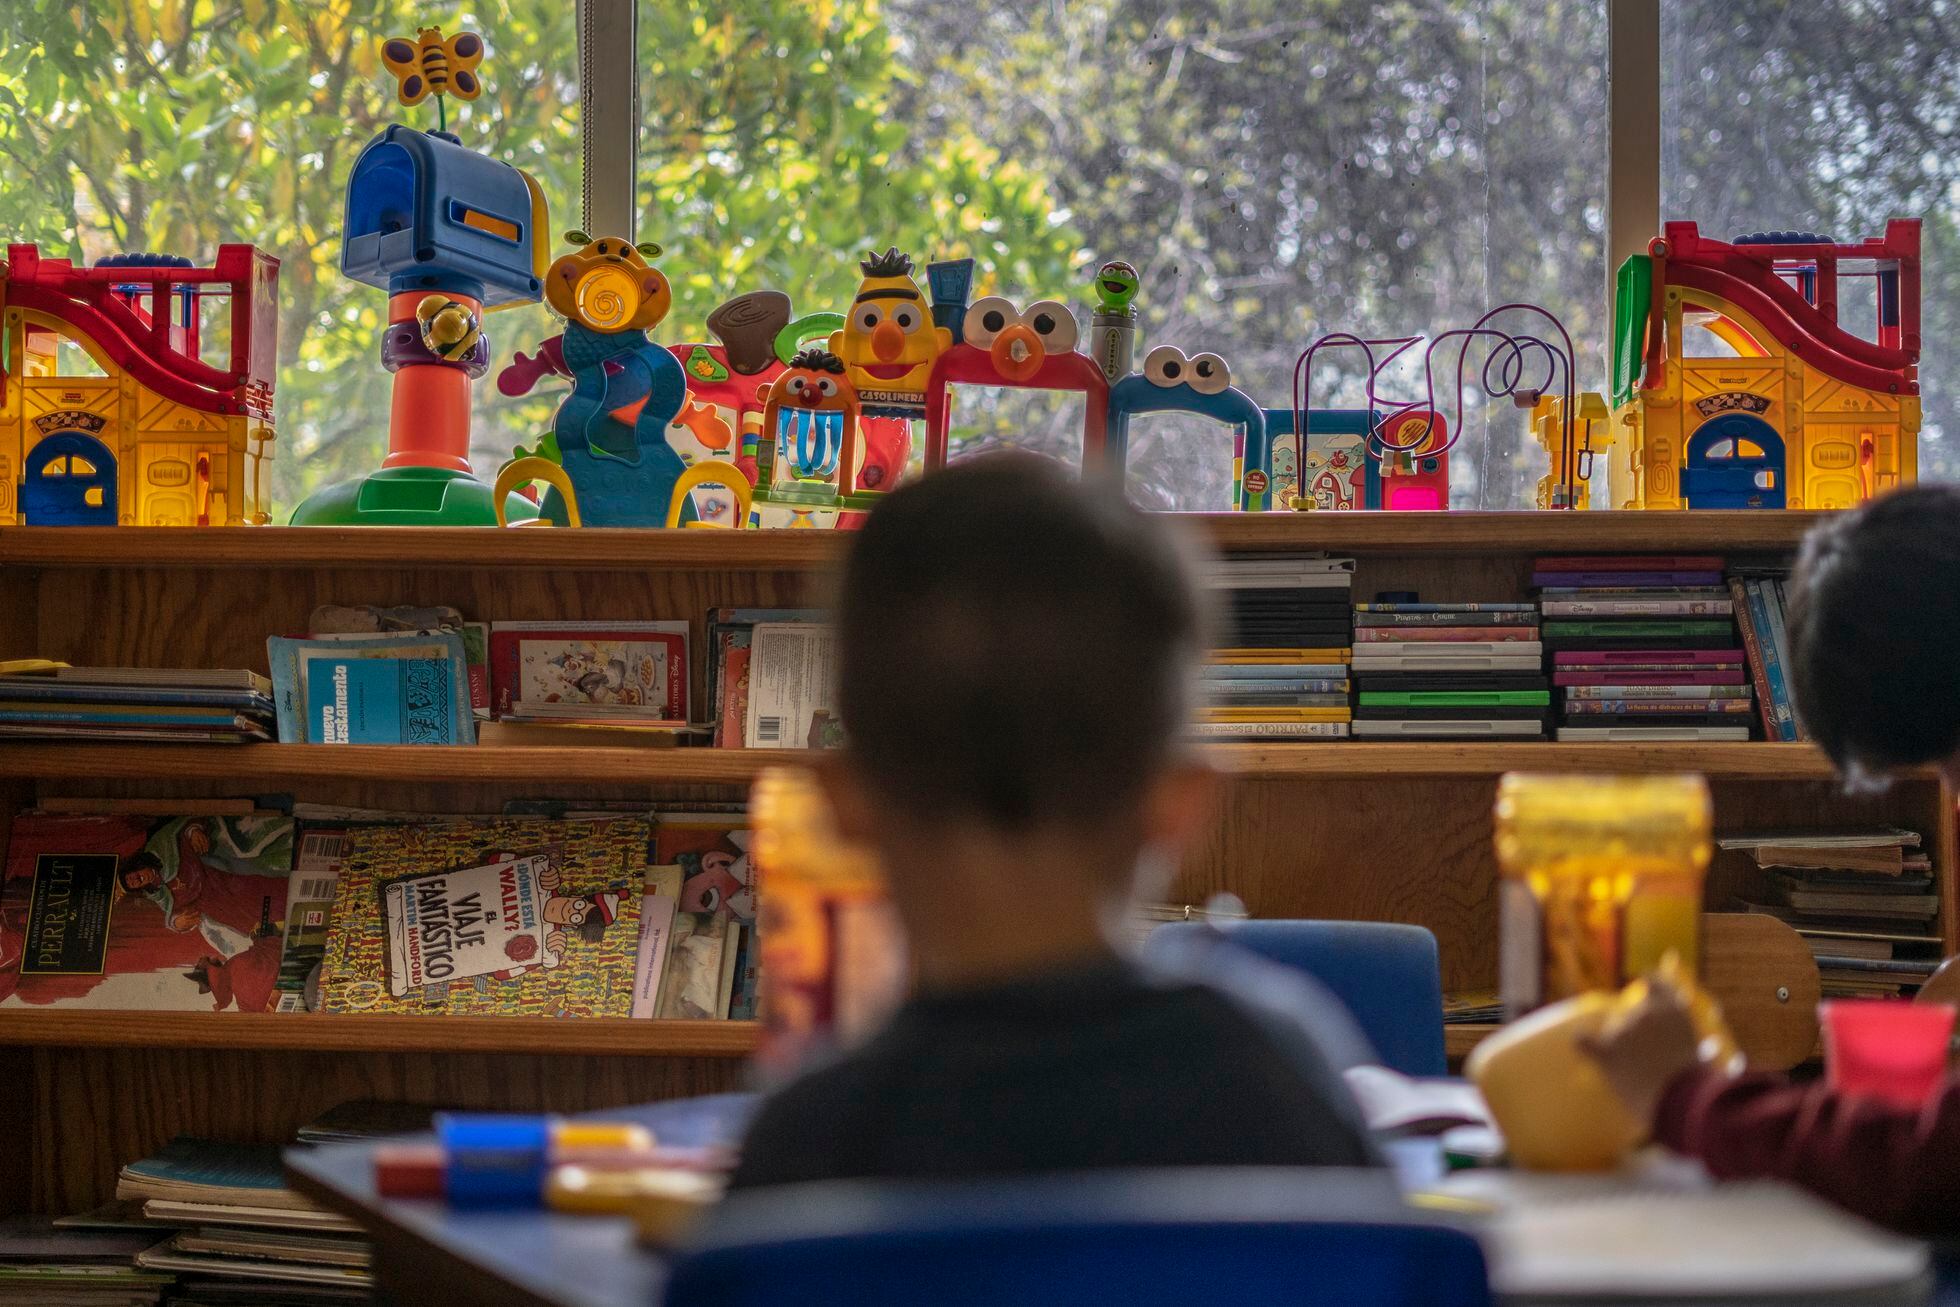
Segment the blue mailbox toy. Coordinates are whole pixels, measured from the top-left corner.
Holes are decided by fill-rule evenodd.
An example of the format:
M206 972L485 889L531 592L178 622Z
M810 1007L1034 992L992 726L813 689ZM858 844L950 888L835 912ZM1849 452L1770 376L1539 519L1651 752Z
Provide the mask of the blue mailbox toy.
M393 293L415 290L447 291L480 300L485 308L539 300L549 245L546 201L530 174L463 146L457 138L395 124L371 141L357 158L346 190L342 272L354 280Z
M1243 391L1230 385L1230 367L1217 354L1203 353L1188 358L1175 346L1159 345L1146 355L1142 372L1126 376L1111 387L1108 401L1106 455L1111 473L1121 482L1125 472L1129 421L1133 415L1157 412L1185 412L1207 417L1237 429L1233 478L1239 511L1265 511L1269 504L1270 449L1265 412Z

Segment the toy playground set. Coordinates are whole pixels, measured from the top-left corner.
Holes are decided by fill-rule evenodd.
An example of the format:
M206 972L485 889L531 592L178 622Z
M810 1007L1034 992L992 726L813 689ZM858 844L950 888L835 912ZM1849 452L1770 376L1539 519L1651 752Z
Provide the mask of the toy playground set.
M736 294L706 318L712 342L653 343L673 299L656 244L618 235L566 234L569 251L551 259L547 200L530 174L467 147L446 129L445 97L477 98L483 39L431 29L382 43L403 106L436 99L437 130L391 124L355 158L344 201L341 272L389 296L379 355L393 385L386 453L372 474L315 493L292 514L293 525L849 526L904 474L920 422L927 473L947 462L952 386L1054 390L1082 396L1084 473L1122 482L1134 418L1169 412L1205 417L1229 433L1238 511L1444 510L1469 387L1523 411L1550 464L1536 496L1542 510L1638 509L1847 507L1916 475L1921 224L1894 219L1882 238L1849 245L1805 233L1768 233L1722 243L1678 222L1619 270L1609 398L1576 389L1574 344L1555 316L1532 304L1502 304L1468 326L1381 340L1329 332L1302 350L1288 406L1265 407L1237 386L1220 355L1157 343L1137 367L1140 279L1133 265L1113 260L1096 269L1086 341L1068 303L973 295L972 259L916 265L896 248L868 255L846 311L797 313L774 289ZM170 255L125 254L83 269L15 243L0 266L0 525L236 525L269 523L278 261L249 245L224 245L208 269ZM491 367L486 314L541 299L566 321L564 330L499 371L499 393L522 397L549 376L570 384L550 427L484 483L470 464L470 386ZM1338 351L1364 361L1365 404L1335 409L1313 403L1314 363ZM1876 340L1839 325L1842 279L1875 282ZM230 310L224 358L207 360L201 327L222 306ZM1387 371L1400 358L1420 362L1420 390L1392 396Z

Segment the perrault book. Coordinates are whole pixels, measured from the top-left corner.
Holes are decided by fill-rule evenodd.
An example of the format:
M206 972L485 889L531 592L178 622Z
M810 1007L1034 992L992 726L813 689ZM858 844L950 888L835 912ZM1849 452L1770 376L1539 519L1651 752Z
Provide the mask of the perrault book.
M645 818L594 821L499 819L351 828L319 976L320 1006L327 1012L454 1013L571 1017L631 1015L650 831Z
M278 813L228 817L74 816L24 813L13 823L0 902L0 1006L63 1006L143 1010L271 1010L276 1006L294 845L294 822Z

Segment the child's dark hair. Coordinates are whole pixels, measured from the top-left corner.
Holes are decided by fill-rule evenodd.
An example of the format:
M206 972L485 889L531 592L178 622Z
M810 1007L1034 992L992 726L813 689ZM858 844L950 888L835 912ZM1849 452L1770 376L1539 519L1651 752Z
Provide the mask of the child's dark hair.
M999 454L973 458L899 489L871 513L848 556L839 607L841 710L849 747L878 795L916 817L962 817L1010 832L1068 826L1093 829L1124 813L1168 759L1191 710L1195 669L1204 644L1204 610L1183 545L1170 524L1132 508L1110 487L1078 485L1059 467L1029 455Z
M1800 720L1841 770L1873 772L1941 760L1960 752L1960 670L1954 658L1960 647L1960 487L1925 485L1896 491L1817 527L1805 539L1791 587L1788 620L1793 698Z

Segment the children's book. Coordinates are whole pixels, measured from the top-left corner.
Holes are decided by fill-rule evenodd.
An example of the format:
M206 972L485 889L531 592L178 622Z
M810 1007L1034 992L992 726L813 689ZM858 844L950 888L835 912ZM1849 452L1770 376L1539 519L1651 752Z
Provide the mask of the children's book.
M474 739L464 643L456 631L310 639L272 637L267 641L280 740L290 743L323 741L323 717L315 715L315 708L338 707L343 669L350 697L358 686L374 686L352 663L358 660L431 661L441 664L439 674L417 673L414 690L402 690L402 739L349 741L359 743L415 743L472 744Z
M790 623L763 623L754 627L750 652L748 704L743 739L744 747L816 749L835 747L842 743L843 730L834 699L834 638L829 628Z
M732 920L727 923L722 953L721 970L717 992L717 1016L724 1019L730 1017L731 1003L735 987L743 941L747 933L743 922Z
M761 953L757 922L743 924L734 971L734 987L726 1016L734 1020L756 1020L759 1014Z
M660 987L667 965L683 877L682 867L676 866L648 866L643 894L640 936L635 965L635 984L631 1013L632 1017L653 1017L657 1011Z
M746 816L739 813L701 812L665 812L656 814L651 857L657 866L675 865L681 869L683 879L678 898L678 911L685 913L713 913L753 921L756 916L755 873L749 851L751 839Z
M305 828L301 833L285 911L285 945L277 982L276 1011L312 1011L318 996L318 970L323 956L339 874L351 841L345 830Z
M349 828L350 845L339 877L319 983L321 1008L327 1012L468 1013L538 1016L630 1016L650 827L641 817L586 821L483 819Z
M682 913L676 916L667 970L661 984L657 1016L667 1019L714 1019L721 1016L721 986L724 950L727 942L730 919L713 913Z
M275 1005L294 852L294 822L283 814L219 817L70 816L26 813L14 820L0 899L0 1006L69 1006L117 1009L270 1011Z
M328 744L437 744L472 743L473 733L459 741L456 731L457 718L451 662L447 659L429 658L307 657L307 729L313 742Z
M491 625L489 641L494 713L537 710L541 705L577 705L587 709L685 721L688 716L688 624L682 620L639 622L499 622Z

